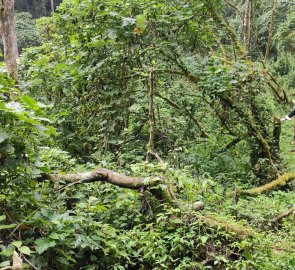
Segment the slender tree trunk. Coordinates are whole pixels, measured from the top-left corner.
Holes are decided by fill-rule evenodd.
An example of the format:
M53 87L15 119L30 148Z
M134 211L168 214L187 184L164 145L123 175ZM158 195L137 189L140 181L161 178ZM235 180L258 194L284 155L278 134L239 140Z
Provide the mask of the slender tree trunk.
M244 15L243 26L243 32L244 38L243 36L244 41L244 45L246 49L247 53L249 48L250 42L251 24L252 5L252 1L251 0L247 0L246 2L245 17Z
M17 61L18 55L17 42L15 25L14 18L14 6L15 0L0 0L0 28L1 36L3 41L4 53L4 59L8 73L17 83L18 81Z
M277 6L277 0L273 0L272 8L272 12L270 21L268 39L266 47L265 58L267 60L269 56L269 53L272 41L273 32L275 17Z
M54 13L54 0L50 0L51 8L51 12Z
M149 75L149 87L148 91L149 109L148 115L149 135L149 140L147 146L147 155L146 160L149 160L151 154L154 153L154 127L155 123L154 118L154 95L155 77L155 73L153 69L151 69Z

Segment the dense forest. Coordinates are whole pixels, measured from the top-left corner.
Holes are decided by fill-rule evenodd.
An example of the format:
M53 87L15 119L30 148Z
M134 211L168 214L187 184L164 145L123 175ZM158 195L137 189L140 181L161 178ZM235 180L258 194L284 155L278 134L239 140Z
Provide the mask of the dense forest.
M202 270L259 269L264 270L295 269L295 119L295 0L60 0L2 0L0 4L1 59L0 84L0 269L80 270Z

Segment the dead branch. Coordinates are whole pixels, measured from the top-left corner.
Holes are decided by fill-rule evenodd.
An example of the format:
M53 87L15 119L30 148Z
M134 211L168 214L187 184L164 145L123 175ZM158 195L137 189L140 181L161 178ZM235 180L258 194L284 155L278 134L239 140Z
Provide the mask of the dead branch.
M160 176L153 176L145 179L143 178L135 178L121 174L105 168L100 168L95 170L87 172L79 173L62 174L48 175L48 178L54 181L63 181L71 183L67 186L76 184L96 182L106 182L114 185L119 187L136 190L147 190L157 199L161 202L172 205L178 204L174 201L174 197L171 193L169 188L163 188L163 186L166 186L164 179Z
M57 174L47 176L54 181L62 181L69 182L72 184L77 183L86 183L100 181L109 183L123 188L143 190L147 190L159 200L166 203L171 203L183 209L189 208L194 211L201 211L204 207L204 202L198 201L191 205L186 202L176 198L174 192L170 190L171 187L164 188L160 187L166 182L160 176L153 176L147 179L130 177L104 168L100 168L89 172L66 174ZM233 224L214 215L199 215L198 213L197 218L206 225L215 229L225 230L234 234L240 239L254 235L250 228L237 224Z

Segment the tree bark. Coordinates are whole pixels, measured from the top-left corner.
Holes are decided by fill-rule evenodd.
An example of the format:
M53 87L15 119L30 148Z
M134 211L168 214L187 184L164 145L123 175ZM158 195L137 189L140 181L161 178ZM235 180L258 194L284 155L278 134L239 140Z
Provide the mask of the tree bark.
M15 0L0 0L0 30L3 42L4 52L4 59L8 73L17 83L19 78L18 76L17 63L18 53L16 32L14 18L14 6Z
M61 174L45 175L50 179L54 181L62 181L69 182L71 186L73 184L95 182L99 182L97 181L106 182L124 188L138 190L149 190L149 192L161 202L164 202L168 204L174 204L174 195L171 191L170 187L168 188L162 188L163 184L165 187L165 182L161 176L153 176L146 179L142 178L135 178L124 175L105 168L100 168L95 170L87 172L70 174Z
M147 144L147 153L146 158L147 162L150 158L151 154L152 153L154 152L154 140L155 128L154 109L154 95L155 77L155 73L153 69L151 69L149 73L149 80L148 99L149 108L148 112L148 116L149 136L149 140Z
M51 8L51 12L54 13L54 0L50 0Z
M268 34L268 39L266 47L265 58L267 60L269 56L270 49L272 40L273 32L275 17L275 15L277 7L277 0L273 0L272 8L272 12L271 17Z
M244 18L243 23L243 35L244 45L246 49L247 53L248 51L250 42L251 24L252 5L252 1L250 0L246 0L246 5Z
M51 180L70 182L70 183L95 182L99 181L106 182L121 187L131 189L135 189L146 188L156 186L160 184L164 184L163 180L159 177L151 177L150 179L136 178L130 177L113 171L105 168L100 168L95 170L87 172L80 173L60 174L54 174L49 176Z

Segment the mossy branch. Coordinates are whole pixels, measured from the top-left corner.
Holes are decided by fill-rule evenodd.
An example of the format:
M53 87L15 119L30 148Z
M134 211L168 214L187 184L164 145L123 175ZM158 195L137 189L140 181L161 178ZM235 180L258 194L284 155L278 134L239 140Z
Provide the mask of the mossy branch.
M263 193L273 190L273 189L285 186L288 182L290 182L295 179L295 173L287 173L280 176L275 180L262 186L246 190L243 190L241 189L237 191L239 195L256 196L257 196Z
M207 225L213 228L218 229L219 229L235 234L236 238L239 239L243 239L247 237L253 236L254 234L253 230L249 227L235 223L231 223L223 218L210 214L211 215L208 214L201 217L200 216L200 220L204 222Z

